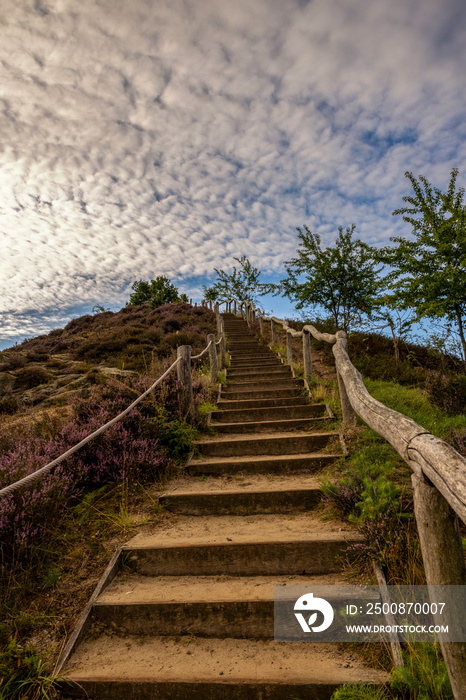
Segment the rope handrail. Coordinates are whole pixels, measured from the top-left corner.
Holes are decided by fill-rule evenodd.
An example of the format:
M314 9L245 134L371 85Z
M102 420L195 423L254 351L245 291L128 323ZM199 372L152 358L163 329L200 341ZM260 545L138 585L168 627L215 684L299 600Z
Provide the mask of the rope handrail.
M49 472L52 468L56 466L111 426L123 418L166 378L171 371L182 361L179 356L166 371L142 394L133 402L126 409L75 445L66 451L56 459L32 473L13 483L1 489L0 490L0 497L5 496L34 481ZM201 357L208 351L212 344L211 340L199 355L191 357L191 360L195 360ZM219 345L223 338L223 332L220 339L215 345Z
M160 384L171 371L175 367L180 363L179 357L148 389L133 402L126 409L75 445L60 456L40 469L12 484L0 490L0 497L5 496L15 491L40 477L45 474L79 449L124 417L150 393L154 388Z
M212 341L210 341L204 350L199 354L191 357L191 360L195 360L200 358L209 350Z

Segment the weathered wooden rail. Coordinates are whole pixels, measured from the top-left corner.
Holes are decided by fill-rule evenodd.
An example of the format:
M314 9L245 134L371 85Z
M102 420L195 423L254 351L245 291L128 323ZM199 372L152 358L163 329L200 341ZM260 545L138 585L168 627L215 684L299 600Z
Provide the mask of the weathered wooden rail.
M272 317L267 317L250 301L232 299L224 302L226 311L241 314L250 325L258 319L260 334L264 333L265 324L270 323L272 345L278 345L277 325L286 332L287 364L293 363L293 339L302 339L305 381L309 382L312 376L311 337L331 344L335 359L342 412L343 423L354 424L357 414L366 424L389 442L412 469L415 514L427 582L428 586L466 586L466 570L458 517L466 524L466 459L449 445L406 416L389 408L370 395L363 382L361 375L351 362L347 352L347 336L343 330L333 334L321 333L313 325L306 325L299 332L289 327L288 322ZM466 700L466 642L448 642L440 632L439 639L452 686L455 700ZM434 618L436 624L447 624L454 619L457 625L458 614L464 615L465 611L449 610L450 617ZM430 588L431 602L444 602L436 599L436 588Z

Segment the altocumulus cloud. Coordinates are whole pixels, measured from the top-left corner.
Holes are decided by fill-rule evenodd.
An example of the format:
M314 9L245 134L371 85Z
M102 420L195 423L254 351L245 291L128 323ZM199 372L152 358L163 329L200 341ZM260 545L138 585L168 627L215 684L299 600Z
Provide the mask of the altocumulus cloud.
M229 267L234 256L245 254L262 269L274 275L295 251L295 226L306 223L331 243L338 225L358 224L359 236L376 245L404 228L390 216L408 190L403 174L408 168L444 187L453 164L466 174L464 65L466 61L466 16L462 0L288 0L237 0L233 3L210 0L80 0L3 0L0 10L0 122L2 138L0 160L0 234L1 238L0 301L4 339L34 334L67 320L77 305L122 304L133 279L166 274L190 294L199 290L199 280L211 274L214 267Z

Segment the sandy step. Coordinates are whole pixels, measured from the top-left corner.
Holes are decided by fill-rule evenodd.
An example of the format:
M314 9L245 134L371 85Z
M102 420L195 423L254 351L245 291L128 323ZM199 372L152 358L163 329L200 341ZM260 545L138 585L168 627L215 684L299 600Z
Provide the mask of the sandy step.
M278 513L295 512L303 510L307 511L313 508L321 501L322 493L318 485L311 488L284 486L259 490L250 488L245 488L234 490L208 491L202 483L203 490L195 492L181 492L166 494L159 497L159 504L163 506L169 511L174 513L192 515L244 515L258 513ZM201 485L197 483L198 490Z
M188 544L123 548L126 566L144 575L228 575L240 576L298 574L322 574L340 571L346 558L349 545L362 542L362 538L356 534L348 534L345 539L338 533L333 536L295 540L232 542L213 544Z
M331 432L307 433L292 433L276 433L262 434L258 436L243 437L242 435L234 436L221 436L210 437L194 442L200 455L221 457L255 455L286 455L309 452L315 452L325 447L333 440L339 440L339 433Z
M340 597L344 595L348 585L341 573L311 576L287 575L270 577L265 576L242 577L238 576L144 576L122 570L98 598L98 603L115 604L127 603L196 602L222 601L235 602L239 600L274 600L274 586L333 586Z
M325 587L325 598L334 606L346 605L361 595L358 587L335 583L338 578L336 574L325 576L239 577L199 577L185 576L153 577L126 574L111 584L95 603L92 612L92 635L106 630L122 635L152 635L156 636L193 635L200 637L270 639L274 637L274 589L276 585L290 586L290 601L297 597L295 587L312 586L315 595L319 595L319 586ZM290 634L299 634L300 630L291 611L289 623ZM379 594L372 594L373 602L379 602ZM277 584L277 578L287 583Z
M385 673L365 668L352 649L342 651L337 645L304 643L300 644L275 642L271 640L214 639L167 637L128 639L113 636L88 640L82 644L64 672L66 678L80 684L73 692L79 697L87 696L101 700L120 700L124 698L142 700L267 700L285 700L296 698L303 700L328 700L339 685L352 682L382 684L386 679Z
M259 365L263 363L278 365L282 365L283 364L276 354L271 351L266 352L259 353L254 353L251 357L237 356L231 352L230 357L230 367L236 366L251 365Z
M232 339L230 335L229 348L237 348L242 349L247 348L254 349L258 349L262 347L254 338L246 338L248 337L240 338L233 338Z
M341 570L342 559L347 559L349 543L360 543L363 537L347 524L338 521L324 522L314 511L289 515L284 514L232 516L173 516L177 520L168 523L164 529L160 527L152 533L140 532L123 548L125 565L140 574L152 576L207 575L256 576L324 574Z
M219 411L213 412L212 419L216 422L225 422L229 423L267 420L271 420L281 418L291 419L296 418L314 418L326 414L327 409L325 404L289 405L282 405L272 407L258 407L228 410L222 407Z
M240 387L249 388L255 385L259 388L261 387L265 388L290 384L292 386L303 386L303 381L298 379L294 379L290 369L285 368L270 373L262 374L259 376L255 376L255 374L240 376L241 377L234 376L230 378L227 371L227 388L233 388Z
M245 348L237 347L235 348L230 346L229 351L232 359L239 360L253 360L259 357L272 358L279 360L278 356L270 349L263 346L252 346Z
M194 459L188 463L186 470L190 475L197 476L211 475L216 476L222 476L226 474L235 475L268 474L272 475L300 473L304 472L315 473L341 459L342 455L336 454L302 453L304 454L223 458L208 458Z
M221 393L221 399L230 400L240 400L276 398L282 397L287 398L297 396L308 396L308 392L303 392L305 391L303 386L291 386L287 384L283 387L272 386L266 389L243 389L239 390L233 389L227 385L223 385Z
M309 405L310 401L310 397L300 395L299 391L297 396L284 397L280 398L251 399L237 400L229 400L222 397L217 405L220 411L241 410L243 409L248 410L254 408L269 408L302 405L300 406ZM217 417L218 412L215 412Z
M255 381L235 380L229 381L227 376L227 383L224 390L222 388L222 394L228 395L233 393L237 393L242 391L255 392L261 392L269 390L274 391L281 389L299 389L304 390L304 384L303 380L290 378L270 379L264 379L259 382Z
M235 362L232 360L227 370L229 373L240 374L244 373L249 374L262 370L265 372L275 372L273 371L284 369L285 365L275 360L271 359L271 360L263 358L264 359L259 359L255 362L247 361L243 362L239 361Z
M286 418L270 420L225 423L227 422L211 422L210 427L215 430L218 435L240 433L244 434L290 430L317 430L327 425L334 420L331 416L318 417L309 417L301 418ZM282 415L287 416L286 411Z
M252 381L259 381L270 379L279 379L291 377L292 375L290 367L281 365L276 367L261 367L250 369L228 369L227 374L227 379L229 383L233 382L237 382L241 380Z

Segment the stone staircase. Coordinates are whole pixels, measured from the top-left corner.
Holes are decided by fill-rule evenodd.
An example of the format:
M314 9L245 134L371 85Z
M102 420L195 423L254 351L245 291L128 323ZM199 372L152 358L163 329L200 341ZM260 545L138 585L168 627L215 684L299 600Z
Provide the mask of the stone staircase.
M272 351L256 343L243 320L225 314L225 326L232 360L211 426L216 432L197 442L196 457L187 464L186 476L171 482L160 503L177 516L150 535L137 535L124 549L124 567L92 605L92 631L79 645L61 674L74 681L95 700L123 698L173 700L327 700L339 685L353 682L382 683L386 674L364 667L353 650L338 644L274 642L274 585L345 584L341 574L341 555L350 542L358 541L358 535L341 523L323 522L312 512L321 495L314 475L341 455L340 441L327 406L311 404L302 380L295 379ZM77 686L69 695L83 696Z

